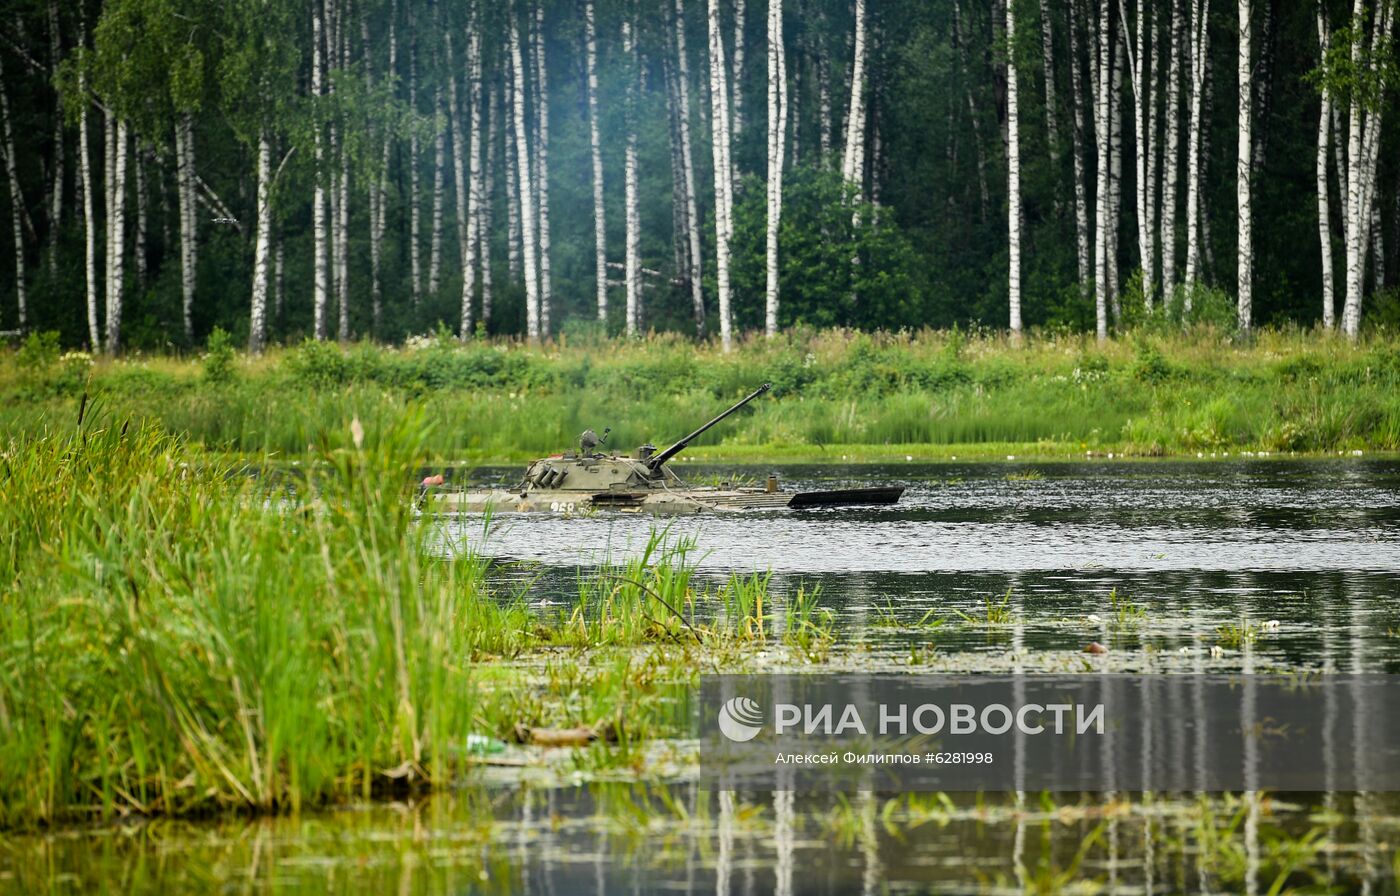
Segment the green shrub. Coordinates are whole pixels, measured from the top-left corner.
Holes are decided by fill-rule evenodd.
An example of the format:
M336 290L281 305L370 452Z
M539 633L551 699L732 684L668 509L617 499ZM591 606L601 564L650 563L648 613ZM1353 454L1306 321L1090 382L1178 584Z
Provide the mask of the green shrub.
M18 351L16 359L20 368L32 376L39 377L46 375L60 357L60 334L56 331L33 331L28 335Z
M233 379L235 352L231 335L221 328L216 326L208 337L206 352L203 357L203 375L206 382L216 385L224 385Z

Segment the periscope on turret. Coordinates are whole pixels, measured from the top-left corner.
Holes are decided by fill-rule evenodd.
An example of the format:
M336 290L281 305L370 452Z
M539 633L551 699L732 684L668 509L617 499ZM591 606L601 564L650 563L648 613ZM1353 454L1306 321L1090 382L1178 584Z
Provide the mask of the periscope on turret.
M897 486L799 492L780 491L776 476L770 476L763 487L708 487L687 485L667 464L694 440L772 389L766 382L758 389L659 453L652 443L641 445L630 455L601 451L612 429L606 427L600 435L590 428L580 435L578 449L532 461L515 488L456 488L442 484L440 476L424 480L420 506L428 513L544 513L579 515L601 511L679 515L721 511L795 509L838 506L895 504L904 491Z

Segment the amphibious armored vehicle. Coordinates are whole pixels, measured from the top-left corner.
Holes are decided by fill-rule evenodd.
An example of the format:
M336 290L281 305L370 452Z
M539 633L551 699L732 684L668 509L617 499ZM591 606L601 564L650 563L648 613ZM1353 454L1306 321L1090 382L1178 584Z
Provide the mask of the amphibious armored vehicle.
M601 436L588 429L581 435L578 449L531 462L518 486L511 488L458 489L441 485L439 477L424 481L423 509L438 512L547 513L575 515L607 511L676 515L720 511L894 504L901 498L903 487L874 487L801 492L779 490L777 476L769 476L763 487L688 486L666 465L692 441L772 388L767 383L693 432L659 453L652 444L641 445L631 456L600 451L610 431L606 428Z

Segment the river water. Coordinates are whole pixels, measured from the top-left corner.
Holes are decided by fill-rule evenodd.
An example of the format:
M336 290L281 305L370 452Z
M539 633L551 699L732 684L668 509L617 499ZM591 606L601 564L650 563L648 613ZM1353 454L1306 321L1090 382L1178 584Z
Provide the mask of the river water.
M582 775L533 781L507 774L415 803L369 806L293 819L145 823L11 839L0 853L0 890L541 893L1267 892L1276 881L1335 892L1396 893L1400 864L1400 797L1385 794L1269 795L961 795L709 793L685 776L660 783L602 782ZM692 540L701 575L720 583L736 571L768 571L778 597L817 586L841 633L828 667L965 671L1081 669L1090 640L1108 646L1093 668L1132 671L1318 670L1400 672L1400 461L1348 457L1329 460L1096 461L783 466L785 488L898 483L909 489L899 506L684 518L669 522L667 538ZM533 515L451 521L443 548L462 541L498 559L501 580L529 584L528 599L541 606L568 606L579 566L617 562L642 551L659 521L620 514L578 519ZM688 466L683 474L707 480L759 480L770 469ZM1006 608L1013 623L993 630L957 621L985 613L989 603ZM1221 638L1229 625L1257 633L1243 644ZM472 479L492 482L516 472L485 468Z

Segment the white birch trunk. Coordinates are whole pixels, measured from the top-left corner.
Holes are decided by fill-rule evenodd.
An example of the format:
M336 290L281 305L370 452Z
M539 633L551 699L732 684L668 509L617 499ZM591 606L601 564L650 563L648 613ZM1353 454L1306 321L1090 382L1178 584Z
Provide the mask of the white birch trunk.
M1237 219L1238 233L1237 272L1237 292L1238 300L1237 323L1241 332L1249 333L1252 323L1252 278L1253 262L1252 217L1253 93L1252 68L1252 0L1239 0L1238 7L1239 26L1238 67Z
M1191 292L1199 279L1201 267L1200 239L1201 235L1201 140L1205 67L1204 55L1206 48L1204 36L1208 32L1207 25L1209 0L1192 0L1191 78L1192 82L1188 131L1187 194L1187 249L1185 278L1186 290L1184 308L1188 313L1191 309Z
M549 103L546 50L544 32L544 6L538 5L535 12L536 22L534 45L536 84L537 143L535 149L537 196L540 297L540 324L542 332L547 336L551 331L552 300L549 177L548 151L549 139Z
M690 127L690 72L685 36L684 0L675 0L675 22L674 35L677 60L677 85L679 109L679 131L682 171L686 185L685 194L688 252L689 256L688 273L693 312L698 337L703 337L705 328L705 310L702 273L703 259L697 197L698 187L696 179Z
M198 221L195 194L195 156L192 117L187 113L180 116L175 129L175 141L177 153L177 200L180 228L182 315L186 343L193 343L193 308L197 279L197 227Z
M1322 318L1324 328L1330 331L1335 328L1335 280L1331 231L1329 161L1328 157L1331 132L1332 97L1324 82L1321 91L1321 105L1317 135L1317 150L1315 167L1319 239L1322 280ZM1330 32L1327 24L1324 0L1317 0L1317 26L1320 64L1325 63L1330 46Z
M57 271L58 235L61 228L66 175L66 151L64 130L65 118L62 113L62 94L56 88L55 93L56 106L54 115L52 176L51 180L49 218L51 229L51 245L48 254L49 269L52 274ZM52 71L57 72L62 61L62 39L57 0L49 0L47 7L50 43L50 62Z
M254 354L261 353L265 345L271 230L272 225L271 204L271 148L268 136L265 130L260 135L257 160L256 230L249 330L249 351Z
M734 20L732 70L729 87L731 92L732 113L730 131L730 140L731 146L738 141L743 129L743 79L745 43L744 39L746 12L746 0L734 0ZM736 185L740 176L736 165L731 165Z
M597 48L594 0L585 0L584 14L587 76L586 81L592 175L595 277L596 314L599 321L606 322L608 300L607 285L606 231L603 170L598 102Z
M273 254L274 278L274 315L279 322L283 319L285 304L285 241L280 233L274 232L273 237L275 245Z
M527 336L530 342L537 343L541 338L540 309L534 222L535 218L534 199L531 184L531 158L528 143L528 124L525 107L525 77L519 31L516 21L512 16L509 29L509 50L513 75L512 88L512 101L521 230L527 318Z
M27 278L22 228L24 201L20 185L8 94L3 82L3 65L0 63L0 122L3 126L4 153L10 200L12 230L15 259L15 285L19 330L27 328L27 297L26 284Z
M1164 116L1165 130L1165 148L1163 159L1161 216L1159 223L1159 242L1161 247L1162 287L1165 295L1169 296L1176 284L1178 185L1178 175L1180 163L1180 91L1183 65L1182 34L1184 26L1182 11L1184 0L1170 0L1172 8L1170 22L1170 44Z
M864 108L866 37L866 0L855 0L854 52L852 68L849 111L847 117L842 172L844 181L859 186L858 178L864 173L857 167L863 154L861 145L864 139Z
M1353 320L1359 308L1364 279L1364 238L1361 225L1362 186L1364 166L1362 150L1363 142L1364 112L1358 91L1353 91L1349 109L1347 158L1345 218L1345 254L1346 287L1342 323L1344 334L1354 339ZM1365 7L1363 0L1355 0L1352 17L1353 27L1363 28ZM1359 67L1361 63L1362 35L1355 35L1350 55L1353 65Z
M420 241L421 219L420 184L420 139L417 127L410 130L408 154L409 184L409 252L412 307L418 308L422 295L422 279ZM415 30L409 53L409 82L408 87L410 108L418 112L417 37ZM410 28L415 23L410 17Z
M1134 151L1135 177L1134 190L1139 256L1145 305L1149 311L1152 304L1152 285L1155 266L1153 257L1148 160L1149 135L1152 121L1148 101L1148 91L1145 50L1150 5L1139 3L1131 42L1124 38L1124 45L1127 49L1134 104ZM1130 28L1125 0L1119 0L1121 26L1125 32Z
M313 306L315 339L324 340L328 335L328 322L327 318L329 294L328 271L329 234L326 203L327 199L324 184L325 171L324 130L320 123L318 110L314 133L315 179L312 208L313 228ZM311 91L313 103L319 103L323 94L323 69L324 47L323 9L319 0L313 0L313 57Z
M817 60L818 72L818 144L822 167L828 167L831 163L831 145L833 108L831 93L831 83L830 60L824 45L819 48L819 55Z
M1111 319L1116 326L1121 320L1120 284L1121 280L1119 269L1120 242L1122 167L1122 135L1123 61L1125 53L1124 41L1121 32L1114 28L1111 33L1117 46L1111 53L1112 63L1107 124L1110 142L1109 203L1109 228L1107 234L1106 262L1108 273L1109 302Z
M136 221L133 250L133 265L138 288L143 290L147 283L147 247L148 243L147 220L147 208L148 196L145 175L145 152L139 144L139 140L134 140L132 164L135 176L135 199Z
M443 90L440 85L435 89L434 100L435 111L434 164L428 276L426 294L431 297L437 297L440 286L445 197L446 144L449 127L449 114L446 108ZM448 64L449 77L455 82L456 73L449 55ZM459 156L458 150L454 142L454 156ZM454 141L462 136L458 133L453 135ZM455 107L450 114L454 116L458 114Z
M1040 0L1041 34L1047 143L1051 164L1055 164L1058 158L1059 141L1053 41L1053 21L1051 9L1051 0Z
M521 214L519 205L520 189L517 183L519 161L510 118L515 87L513 75L509 71L504 75L506 98L502 101L506 119L505 147L506 163L508 271L512 280L521 277L521 245L523 241L521 226Z
M1152 261L1145 273L1145 302L1147 311L1153 311L1159 282L1157 275L1161 249L1159 234L1162 183L1160 173L1160 163L1162 138L1160 121L1161 65L1161 51L1160 29L1156 23L1155 7L1148 5L1148 29L1150 43L1148 89L1146 104L1145 126L1148 130L1148 152L1146 165L1148 222L1148 243Z
M1110 175L1111 168L1110 155L1109 114L1112 65L1110 57L1111 31L1109 0L1100 0L1099 18L1097 24L1098 56L1095 78L1096 101L1095 107L1097 163L1096 176L1095 282L1096 336L1101 343L1107 339L1109 292Z
M375 335L381 335L383 296L383 244L387 225L388 183L391 158L392 136L386 130L381 143L380 168L376 179L369 189L371 205L371 312L372 330ZM388 57L385 81L391 84L397 75L397 26L398 4L396 0L390 4L388 34ZM361 21L367 83L370 77L370 41L367 22L362 13ZM278 240L279 276L280 281L280 255L283 244ZM280 295L277 315L281 316Z
M1017 63L1015 54L1016 38L1015 0L1007 0L1005 7L1005 28L1007 48L1007 122L1008 132L1007 155L1008 167L1009 325L1013 341L1019 343L1022 330L1021 295L1021 193L1018 96L1019 92Z
M103 181L104 193L104 258L102 271L103 281L103 316L105 321L106 310L110 307L112 288L110 274L113 264L114 235L111 224L114 216L114 190L116 166L116 139L117 133L116 120L109 106L104 112L104 125L103 129L104 149ZM102 348L105 350L105 335Z
M482 237L480 207L483 203L482 170L483 143L482 134L482 111L483 93L481 76L482 70L481 24L479 14L473 18L473 31L469 39L470 75L467 98L471 105L469 118L470 128L470 162L467 215L467 243L463 266L461 338L466 339L472 335L473 324L472 303L476 287L475 282L478 256L487 254L481 249Z
M729 162L729 119L727 74L724 49L719 20L719 0L708 0L708 31L710 80L712 151L714 174L716 234L716 274L722 350L727 352L732 350L732 329L729 258L731 233L729 197L732 186L732 169Z
M455 193L454 213L459 246L459 261L461 266L462 288L458 336L461 340L470 336L472 280L474 273L469 257L470 234L468 221L473 220L468 177L469 163L464 145L468 139L462 117L462 107L451 35L450 31L444 38L449 89L449 103L445 125L450 126L452 133L452 157ZM475 35L468 38L466 67L470 73ZM467 103L472 103L473 89L468 74Z
M1094 269L1091 260L1087 178L1085 158L1087 152L1084 131L1084 111L1082 107L1084 92L1080 67L1079 22L1083 19L1081 2L1072 0L1069 33L1071 85L1070 108L1072 118L1072 159L1073 163L1075 223L1078 275L1081 292L1087 292L1095 281Z
M626 295L626 334L634 337L639 332L641 315L640 230L638 184L638 144L636 114L636 82L640 76L632 21L624 20L622 24L622 48L627 69L626 96L626 142L624 175L625 185L625 273Z
M686 187L680 158L679 105L674 66L670 56L662 53L663 80L665 85L671 172L672 246L673 253L674 283L685 283L688 277L688 252L685 241L686 227L684 194Z
M1342 330L1351 341L1358 339L1365 277L1365 267L1372 228L1371 212L1375 199L1375 183L1382 119L1380 108L1368 113L1354 90L1349 112L1345 216L1346 246L1346 292L1342 320ZM1392 3L1386 2L1377 10L1371 32L1371 58L1378 56L1383 41L1389 38L1394 10ZM1352 64L1359 68L1363 66L1361 42L1365 39L1365 7L1362 0L1356 0L1353 10L1353 21L1358 31L1352 50Z
M769 0L768 25L768 153L765 333L770 338L777 334L779 303L779 244L782 198L782 184L786 123L785 108L786 78L783 37L782 0Z
M497 144L501 113L497 105L497 93L494 87L482 82L483 106L488 119L483 150L484 157L481 198L477 205L478 211L478 236L481 277L480 321L483 326L490 322L492 307L492 224Z
M118 120L115 130L114 169L112 192L112 214L109 224L112 248L108 278L109 288L106 314L107 328L106 352L115 356L120 350L123 299L125 206L126 176L128 161L128 130L124 120Z
M348 152L343 134L338 144L340 165L338 185L338 199L335 205L336 217L335 249L336 285L338 312L338 339L343 342L350 339L350 326L349 309L350 287L348 273L349 191L350 174Z
M96 231L97 225L93 202L94 178L92 173L88 115L89 105L85 100L81 105L79 121L79 174L82 193L85 257L86 304L89 346L93 352L99 351L102 344L98 289ZM79 93L86 97L86 75L80 71L79 80ZM80 32L79 41L81 46L85 41L85 28Z

